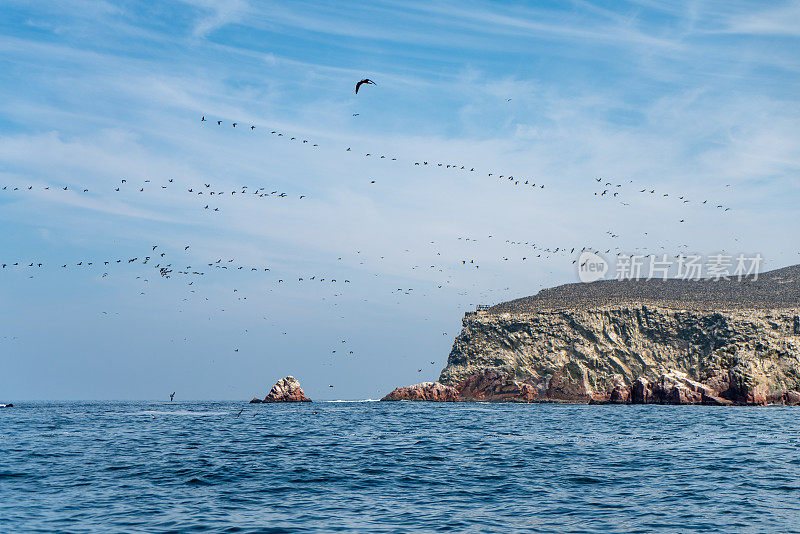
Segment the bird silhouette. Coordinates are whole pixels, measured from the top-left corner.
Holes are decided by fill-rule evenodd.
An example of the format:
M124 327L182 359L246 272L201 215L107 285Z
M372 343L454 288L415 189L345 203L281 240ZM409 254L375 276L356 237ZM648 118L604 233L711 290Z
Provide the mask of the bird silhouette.
M355 87L355 94L357 94L361 85L366 84L370 84L377 85L373 81L367 78L366 78L364 79L363 79L358 82L357 83Z

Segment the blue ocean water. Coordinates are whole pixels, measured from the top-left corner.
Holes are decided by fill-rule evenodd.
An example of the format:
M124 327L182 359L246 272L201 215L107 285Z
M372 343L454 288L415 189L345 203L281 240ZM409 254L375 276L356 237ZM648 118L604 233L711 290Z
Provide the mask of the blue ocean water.
M161 402L23 403L0 411L0 531L5 532L356 532L787 532L800 530L800 408L765 408L674 406L619 406L350 402L256 405L228 402Z

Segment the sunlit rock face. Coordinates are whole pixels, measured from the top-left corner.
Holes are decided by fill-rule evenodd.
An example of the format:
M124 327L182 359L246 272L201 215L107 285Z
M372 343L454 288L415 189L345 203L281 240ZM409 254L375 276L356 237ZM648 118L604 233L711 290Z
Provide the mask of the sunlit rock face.
M292 376L288 376L280 380L274 385L267 396L262 400L255 398L249 402L253 403L295 402L312 402L305 395L300 385L299 381Z
M643 403L680 404L798 404L800 397L800 304L797 294L800 281L798 266L762 274L758 281L693 282L696 286L649 281L610 281L562 286L543 291L538 295L494 306L487 311L467 313L437 384L454 388L460 400L539 402Z

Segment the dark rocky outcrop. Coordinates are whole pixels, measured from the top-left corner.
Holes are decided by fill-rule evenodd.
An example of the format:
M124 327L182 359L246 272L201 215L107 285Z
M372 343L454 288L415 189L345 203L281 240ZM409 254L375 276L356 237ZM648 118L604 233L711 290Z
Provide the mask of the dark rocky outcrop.
M455 388L444 385L438 382L427 382L419 384L405 387L398 387L382 399L387 401L398 400L423 401L430 401L447 402L460 400L460 397Z
M311 399L306 397L300 385L299 381L292 376L288 376L280 380L274 385L267 396L262 400L254 397L249 403L264 403L287 402L311 402Z

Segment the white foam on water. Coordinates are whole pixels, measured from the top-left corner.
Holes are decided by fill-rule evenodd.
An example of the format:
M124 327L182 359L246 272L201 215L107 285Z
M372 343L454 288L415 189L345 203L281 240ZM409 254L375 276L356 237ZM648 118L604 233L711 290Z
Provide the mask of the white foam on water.
M110 414L121 415L141 416L142 415L162 415L167 416L171 415L176 416L195 416L218 415L223 415L236 412L228 411L198 411L184 410L166 411L144 410L145 411L129 412L105 412Z
M379 399L363 399L359 400L330 400L318 401L316 402L333 403L357 403L374 402L378 402L381 400Z

